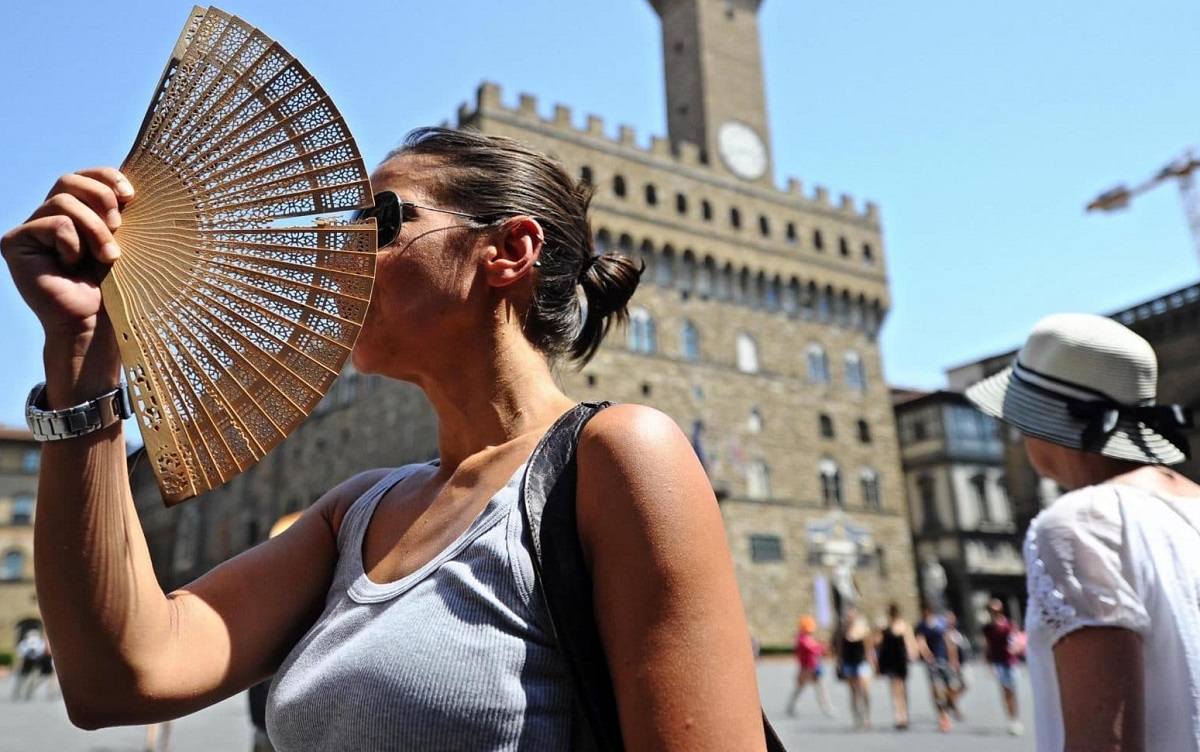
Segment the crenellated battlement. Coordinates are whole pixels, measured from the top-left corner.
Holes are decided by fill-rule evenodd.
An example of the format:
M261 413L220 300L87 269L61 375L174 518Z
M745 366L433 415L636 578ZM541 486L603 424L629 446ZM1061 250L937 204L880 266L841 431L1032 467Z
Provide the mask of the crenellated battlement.
M555 103L548 118L540 115L538 98L528 93L519 93L516 107L504 105L501 86L491 82L485 82L478 88L475 105L464 103L458 109L458 119L460 124L478 115L486 116L501 113L511 118L545 129L556 130L573 137L590 139L649 156L657 160L669 161L681 167L700 170L707 169L700 146L692 143L680 143L673 146L669 138L651 135L648 145L639 144L637 131L629 125L621 124L617 126L615 139L608 133L605 121L597 115L588 114L582 128L576 126L571 108ZM816 185L810 195L805 195L803 183L795 178L789 178L780 193L850 217L867 219L877 223L879 219L878 205L868 201L861 210L855 204L853 197L842 193L836 206L831 199L829 189Z

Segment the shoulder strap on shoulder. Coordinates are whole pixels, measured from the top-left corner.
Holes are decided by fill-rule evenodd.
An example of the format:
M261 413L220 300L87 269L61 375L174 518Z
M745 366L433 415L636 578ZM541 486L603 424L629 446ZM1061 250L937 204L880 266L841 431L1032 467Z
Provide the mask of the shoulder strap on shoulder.
M594 749L618 752L624 749L611 677L593 613L592 580L579 543L575 502L577 473L576 454L582 429L594 415L614 403L579 403L558 419L535 448L526 467L522 488L522 513L531 536L539 589L547 605L553 629L566 659L576 691L575 749ZM785 752L781 741L763 713L763 720L768 752ZM584 717L591 739L584 743L578 718Z
M575 457L582 429L595 414L612 403L580 403L568 411L553 425L534 450L527 465L523 484L522 509L532 540L539 589L543 594L557 639L567 661L578 699L577 715L582 714L599 750L623 750L616 705L608 667L593 614L592 583L578 538L575 503L577 469Z

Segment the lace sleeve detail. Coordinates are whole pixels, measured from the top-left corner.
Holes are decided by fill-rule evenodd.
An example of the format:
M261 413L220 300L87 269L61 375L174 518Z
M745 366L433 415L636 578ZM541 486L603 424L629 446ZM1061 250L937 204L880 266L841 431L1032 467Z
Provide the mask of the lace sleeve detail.
M1122 516L1116 498L1093 487L1063 497L1031 524L1025 543L1025 552L1031 619L1037 619L1050 633L1052 644L1079 628L1094 626L1118 627L1141 633L1149 626L1149 618L1135 583L1124 541Z
M1038 548L1034 536L1030 535L1026 542L1027 582L1030 606L1036 610L1041 623L1049 629L1055 642L1076 628L1076 611L1066 600L1061 590L1057 588L1053 579L1047 572L1045 564L1038 554Z

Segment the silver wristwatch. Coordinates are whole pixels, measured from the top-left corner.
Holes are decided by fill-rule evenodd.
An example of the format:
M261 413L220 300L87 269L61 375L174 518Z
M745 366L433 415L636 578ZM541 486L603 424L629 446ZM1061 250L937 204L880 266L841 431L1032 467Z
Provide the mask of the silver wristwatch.
M49 410L45 408L46 383L35 385L26 402L26 422L35 439L44 442L78 437L110 426L131 416L133 412L128 390L125 384L90 401L71 407L58 410Z

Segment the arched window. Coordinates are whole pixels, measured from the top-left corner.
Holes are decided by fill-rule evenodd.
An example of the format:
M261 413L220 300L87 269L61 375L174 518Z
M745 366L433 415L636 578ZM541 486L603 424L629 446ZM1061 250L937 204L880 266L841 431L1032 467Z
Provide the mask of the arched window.
M655 272L654 281L658 286L665 287L670 287L675 275L676 257L673 248L667 245L664 249L658 261L655 266Z
M857 423L858 436L860 443L867 444L871 443L871 434L869 422L860 419Z
M814 229L813 234L813 244L814 248L818 251L823 251L824 248L823 243L823 237L820 229Z
M878 300L874 300L870 305L865 308L864 325L864 331L869 337L873 338L877 333L882 321L882 310Z
M580 176L581 182L586 183L590 185L594 184L594 178L592 168L588 166L581 167Z
M702 219L706 221L712 221L713 212L711 203L706 199L702 201L701 207L702 213Z
M612 250L612 242L611 233L606 229L601 229L596 234L595 240L596 250L597 254L603 254Z
M25 567L25 553L19 550L13 549L5 553L0 568L0 580L7 581L13 581L22 579Z
M637 353L654 354L657 349L656 340L655 323L649 311L643 307L635 307L630 312L629 316L628 345L630 350Z
M844 237L839 237L839 255L842 257L849 257L850 253L848 243Z
M645 195L646 203L652 206L657 205L657 192L656 187L652 184L647 184L645 187Z
M850 317L850 299L848 291L844 290L835 298L835 319L836 325L845 328L849 327Z
M684 321L681 334L682 352L682 357L686 360L694 361L699 359L700 349L698 328L690 321Z
M682 193L677 193L676 198L676 205L677 213L684 216L687 212L688 204L686 195Z
M800 317L806 321L811 321L815 316L816 306L816 302L819 295L815 283L810 281L803 290L800 301Z
M756 340L746 332L738 332L736 343L737 369L745 373L757 373L759 369L759 355Z
M32 524L35 503L33 495L27 494L22 494L14 497L12 506L11 523L14 526L27 526Z
M764 424L761 411L756 407L752 407L747 418L747 431L751 434L757 435L762 432Z
M730 208L730 224L733 229L741 229L741 218L740 211L736 208Z
M844 502L840 469L836 461L825 457L819 463L819 472L823 502L826 507L844 507Z
M675 287L680 290L686 292L690 292L694 289L696 273L696 263L695 254L690 250L686 250L682 255L680 260L678 272L675 282Z
M781 306L781 289L782 285L779 277L775 276L771 280L767 281L764 293L764 307L769 311L778 311Z
M829 415L822 413L818 415L819 433L822 438L834 438L835 434L833 420Z
M761 270L752 279L750 283L751 292L748 302L751 307L758 308L766 308L766 301L767 287L765 275Z
M832 316L832 305L833 291L831 286L827 286L819 292L817 300L817 318L820 323L830 323Z
M850 314L850 328L862 332L864 319L864 313L866 305L864 296L861 293L851 305Z
M624 198L626 195L626 183L624 177L620 175L616 175L613 180L613 190L615 195L620 198Z
M856 351L851 350L846 352L844 356L844 373L845 383L848 388L859 393L865 393L866 389L866 377L862 359Z
M733 281L732 290L732 299L737 303L750 305L752 300L752 287L750 273L747 268L742 268Z
M631 236L623 233L618 240L618 247L621 253L626 256L631 258L635 257L634 244Z
M865 265L873 265L875 261L873 250L872 246L868 243L864 243L862 250L862 256Z
M768 218L764 215L760 215L759 220L759 224L760 234L764 237L770 237L770 223Z
M763 459L754 459L749 462L746 469L747 495L752 500L764 500L771 498L770 475L770 469Z
M807 374L810 382L820 384L827 384L829 381L829 369L827 356L822 346L817 343L813 343L808 346L806 353L807 367Z
M786 226L786 240L789 244L794 245L798 243L798 235L796 226L794 222L789 222Z
M695 290L697 294L703 298L708 298L714 294L717 274L716 263L712 257L708 256L704 260L700 267L698 268L695 283Z
M732 264L727 262L721 269L716 281L716 296L718 300L729 300L734 298L735 279L735 273Z
M869 467L864 467L860 469L860 480L864 505L868 510L879 511L882 509L878 473L873 469Z
M650 241L646 239L640 246L638 255L644 266L642 276L642 280L647 283L656 282L657 268L660 262L656 255L654 247Z
M784 312L790 316L796 316L799 312L801 292L801 287L798 278L792 277L786 286L782 288L781 295L781 307Z

